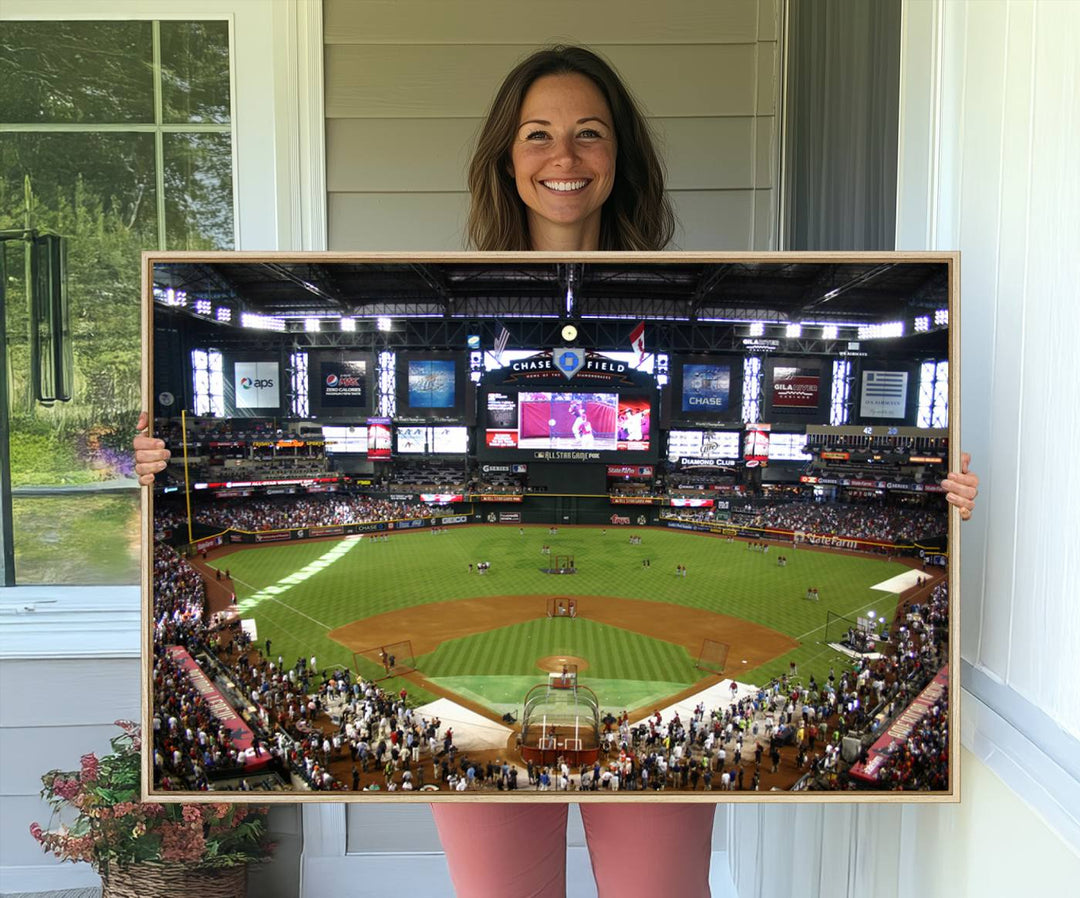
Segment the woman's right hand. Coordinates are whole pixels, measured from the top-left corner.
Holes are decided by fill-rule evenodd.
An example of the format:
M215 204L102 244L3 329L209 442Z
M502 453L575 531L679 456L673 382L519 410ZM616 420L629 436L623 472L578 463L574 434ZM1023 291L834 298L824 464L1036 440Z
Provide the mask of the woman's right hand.
M135 469L140 485L148 486L153 484L156 473L164 470L171 454L162 440L150 436L148 432L149 422L148 412L143 411L140 415L137 425L138 433L132 442L135 456Z

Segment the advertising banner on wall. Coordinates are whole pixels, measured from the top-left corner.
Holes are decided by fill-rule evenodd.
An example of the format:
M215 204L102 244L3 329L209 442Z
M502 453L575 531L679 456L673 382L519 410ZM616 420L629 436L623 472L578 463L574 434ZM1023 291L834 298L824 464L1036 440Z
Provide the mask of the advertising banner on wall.
M319 365L319 402L323 407L332 408L365 407L366 403L367 364L365 360L357 359L321 361Z
M683 369L682 412L725 412L728 408L731 390L731 366L726 364L714 365L686 364Z
M635 465L607 465L607 477L613 477L652 478L654 474L654 466L646 465L639 466Z
M819 403L820 377L814 370L778 366L773 369L772 404L775 409L805 409L816 410Z
M234 362L235 388L235 408L240 409L262 409L277 408L279 404L278 362Z
M862 383L860 407L861 417L904 419L907 402L908 371L888 371L864 370L862 374Z
M746 425L743 459L748 467L767 464L769 457L769 450L771 425L767 423L755 423Z
M428 359L424 360L410 359L408 363L408 404L410 408L453 408L456 403L455 361L451 360Z
M373 417L367 419L368 453L368 459L389 459L391 455L392 444L391 439L391 419L384 417Z

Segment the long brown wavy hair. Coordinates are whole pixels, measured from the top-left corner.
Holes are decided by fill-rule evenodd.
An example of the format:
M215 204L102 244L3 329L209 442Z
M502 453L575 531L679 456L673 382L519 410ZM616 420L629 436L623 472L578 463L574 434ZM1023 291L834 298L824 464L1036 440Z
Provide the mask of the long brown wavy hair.
M612 114L617 146L614 183L610 196L602 208L600 250L662 250L672 239L675 219L664 189L664 172L645 119L632 95L609 64L595 53L580 46L557 46L535 52L512 69L498 90L482 128L467 176L471 199L468 221L469 244L477 250L521 251L531 249L524 203L520 199L511 171L510 152L525 94L536 80L547 75L578 74L589 78L601 91Z

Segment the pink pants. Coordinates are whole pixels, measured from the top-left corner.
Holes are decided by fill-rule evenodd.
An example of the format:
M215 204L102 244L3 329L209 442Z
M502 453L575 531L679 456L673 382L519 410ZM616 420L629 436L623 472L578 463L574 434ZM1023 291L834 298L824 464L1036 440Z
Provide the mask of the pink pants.
M564 898L566 877L566 833L568 806L564 804L438 804L433 805L433 813L458 898ZM676 895L680 898L708 898L712 830L715 804L582 803L581 811L599 898L637 898L641 896Z

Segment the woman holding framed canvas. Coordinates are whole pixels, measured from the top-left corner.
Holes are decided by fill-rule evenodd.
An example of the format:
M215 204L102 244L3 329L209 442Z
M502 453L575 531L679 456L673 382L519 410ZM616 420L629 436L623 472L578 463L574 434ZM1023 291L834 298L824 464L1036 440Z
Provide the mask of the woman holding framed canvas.
M512 70L498 90L481 132L467 177L472 201L467 230L472 247L486 251L658 251L668 246L674 233L674 218L664 188L663 170L641 111L614 70L597 55L581 47L558 47L535 52ZM456 890L461 896L540 896L544 898L565 895L566 803L436 803L433 810ZM677 894L686 898L707 896L714 805L708 802L583 803L582 814L599 895ZM142 434L135 439L136 470L142 485L149 485L170 456L163 442ZM948 501L957 506L963 519L969 518L979 483L964 454L963 469L943 482ZM141 433L149 420L144 414L138 426Z

